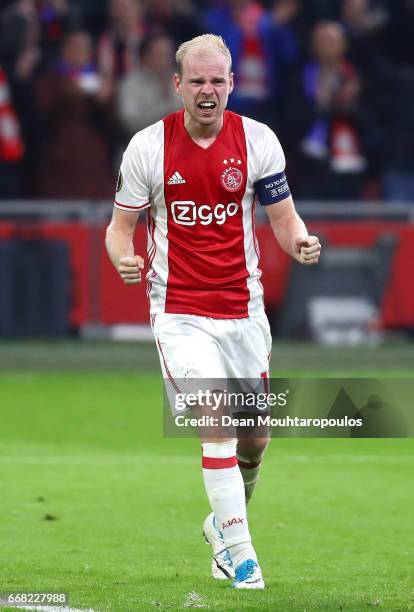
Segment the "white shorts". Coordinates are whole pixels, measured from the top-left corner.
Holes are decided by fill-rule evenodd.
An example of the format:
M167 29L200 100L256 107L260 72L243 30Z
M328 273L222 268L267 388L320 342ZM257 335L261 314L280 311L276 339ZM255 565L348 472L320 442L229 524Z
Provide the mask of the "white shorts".
M264 311L242 319L216 319L200 316L163 313L152 316L152 326L159 354L163 376L171 381L175 379L251 379L267 378L272 341L269 324Z

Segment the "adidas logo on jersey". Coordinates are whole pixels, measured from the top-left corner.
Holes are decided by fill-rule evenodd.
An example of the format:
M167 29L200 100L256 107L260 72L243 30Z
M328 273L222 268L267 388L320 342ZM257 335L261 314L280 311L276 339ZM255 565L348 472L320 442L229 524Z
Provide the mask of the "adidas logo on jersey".
M169 185L178 184L182 184L186 183L185 178L184 180L178 171L176 171L170 178L167 183Z

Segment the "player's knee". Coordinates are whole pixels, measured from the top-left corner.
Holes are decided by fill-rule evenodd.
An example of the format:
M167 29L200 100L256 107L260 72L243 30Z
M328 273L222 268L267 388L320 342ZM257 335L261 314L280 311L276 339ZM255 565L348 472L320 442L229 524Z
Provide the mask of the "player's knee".
M238 443L237 450L238 454L239 454L247 459L254 460L261 459L264 453L269 442L269 437L262 437L260 438L252 438L240 439Z

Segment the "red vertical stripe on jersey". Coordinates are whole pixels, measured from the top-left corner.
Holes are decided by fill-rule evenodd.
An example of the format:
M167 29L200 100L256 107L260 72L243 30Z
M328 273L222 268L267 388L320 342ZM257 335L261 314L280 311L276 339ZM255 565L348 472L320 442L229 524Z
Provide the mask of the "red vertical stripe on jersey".
M164 192L168 218L168 278L166 295L165 312L171 313L192 314L217 318L243 318L248 316L248 304L250 295L247 285L248 273L245 254L242 199L245 193L247 174L247 156L245 136L241 117L226 110L222 129L215 141L208 149L204 149L193 141L184 127L184 115L181 111L164 119Z

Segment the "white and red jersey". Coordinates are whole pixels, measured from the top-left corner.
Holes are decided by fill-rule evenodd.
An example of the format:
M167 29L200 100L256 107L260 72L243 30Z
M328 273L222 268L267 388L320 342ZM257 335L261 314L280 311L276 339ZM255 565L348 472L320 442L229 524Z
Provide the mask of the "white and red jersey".
M223 126L214 143L205 149L193 141L184 126L184 111L180 111L135 134L124 154L118 182L115 206L123 210L136 211L147 210L148 232L148 289L151 313L189 314L217 318L244 318L263 309L263 290L260 282L259 255L254 222L254 207L256 195L262 204L273 204L290 195L284 172L285 158L277 137L266 125L225 110Z

